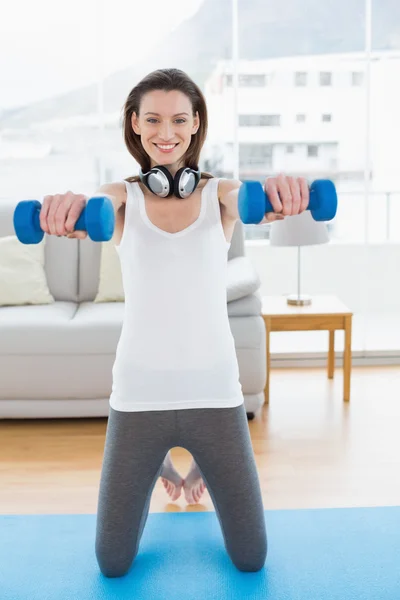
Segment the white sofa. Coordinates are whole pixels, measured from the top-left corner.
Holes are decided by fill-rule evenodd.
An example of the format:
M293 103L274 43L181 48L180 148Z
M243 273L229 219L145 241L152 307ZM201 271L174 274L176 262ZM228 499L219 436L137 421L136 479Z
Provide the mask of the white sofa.
M45 271L50 292L55 299L55 303L40 305L0 306L0 418L43 418L107 416L112 382L112 367L121 330L124 302L94 303L99 283L101 244L92 242L89 238L81 240L45 236ZM235 342L246 411L250 420L264 402L264 388L266 379L265 328L261 313L260 280L248 258L244 256L243 226L238 222L229 252L227 301L230 323ZM13 218L15 202L1 200L0 205L0 237L14 235Z

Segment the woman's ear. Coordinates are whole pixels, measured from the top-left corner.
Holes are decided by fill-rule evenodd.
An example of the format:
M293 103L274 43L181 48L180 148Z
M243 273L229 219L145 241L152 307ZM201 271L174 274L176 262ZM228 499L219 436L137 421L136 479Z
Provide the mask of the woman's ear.
M132 114L131 120L131 124L134 131L137 135L140 135L140 128L138 122L138 117L136 113L134 111Z
M198 111L196 111L196 116L194 117L194 121L192 131L192 135L196 133L198 131L200 124L200 120Z

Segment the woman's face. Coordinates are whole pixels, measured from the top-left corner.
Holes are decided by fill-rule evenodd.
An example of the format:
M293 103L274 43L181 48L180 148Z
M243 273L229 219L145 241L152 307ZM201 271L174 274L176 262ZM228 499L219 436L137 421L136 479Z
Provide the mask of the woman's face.
M139 115L133 113L131 122L134 132L141 136L141 143L151 160L151 167L158 165L168 166L171 171L176 172L183 164L182 159L191 142L191 136L197 132L199 125L198 111L194 117L190 99L180 91L175 91L154 90L144 95L140 107Z

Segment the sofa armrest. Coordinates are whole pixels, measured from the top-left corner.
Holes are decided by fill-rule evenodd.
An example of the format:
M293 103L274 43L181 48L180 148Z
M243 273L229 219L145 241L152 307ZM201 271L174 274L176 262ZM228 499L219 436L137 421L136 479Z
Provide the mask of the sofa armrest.
M227 302L233 301L254 293L259 288L261 283L258 273L250 260L246 256L241 256L229 260L227 264Z

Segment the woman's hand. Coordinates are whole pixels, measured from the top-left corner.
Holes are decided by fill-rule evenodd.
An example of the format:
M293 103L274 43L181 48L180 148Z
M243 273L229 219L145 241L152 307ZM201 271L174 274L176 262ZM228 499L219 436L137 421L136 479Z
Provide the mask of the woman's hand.
M71 190L63 194L45 195L40 212L40 226L43 231L50 235L65 236L69 238L76 238L83 239L87 237L87 231L74 230L75 225L79 218L81 213L87 202L88 196L81 194L74 194Z
M301 213L308 208L309 200L309 187L306 178L302 177L295 177L287 176L280 174L276 177L267 177L264 185L264 189L275 212L270 212L266 213L261 223L268 223L277 220L281 220L288 216L296 215Z

